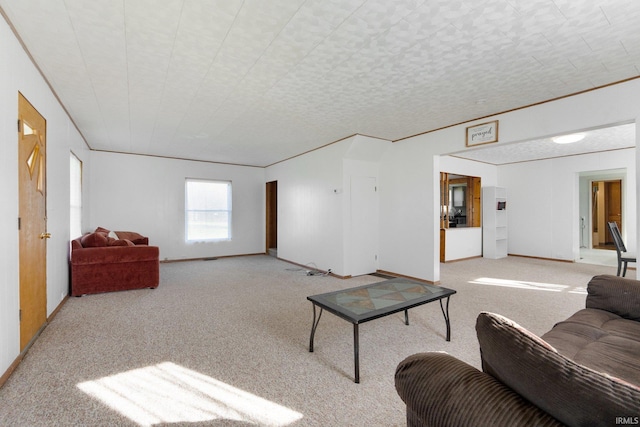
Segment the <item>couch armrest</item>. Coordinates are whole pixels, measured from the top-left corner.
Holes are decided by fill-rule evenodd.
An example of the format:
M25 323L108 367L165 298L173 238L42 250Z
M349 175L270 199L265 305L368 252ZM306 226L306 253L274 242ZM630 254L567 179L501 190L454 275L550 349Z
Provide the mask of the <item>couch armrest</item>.
M596 309L604 310L618 315L623 318L636 321L640 321L640 281L611 275L599 275L592 278L587 287L588 295L586 301L586 307Z
M562 426L557 420L530 403L493 377L448 354L432 352L416 354L408 357L399 364L396 370L395 381L396 390L407 406L407 417L408 425L423 426L461 426L465 425L482 426Z

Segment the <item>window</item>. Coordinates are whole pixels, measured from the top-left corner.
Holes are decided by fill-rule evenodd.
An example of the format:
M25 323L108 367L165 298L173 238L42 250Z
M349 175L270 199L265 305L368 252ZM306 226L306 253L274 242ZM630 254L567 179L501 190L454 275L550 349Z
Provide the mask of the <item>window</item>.
M231 240L231 219L232 215L231 198L231 182L187 179L185 190L185 227L186 241L225 240Z
M82 162L76 157L74 153L70 153L70 239L72 240L82 235Z

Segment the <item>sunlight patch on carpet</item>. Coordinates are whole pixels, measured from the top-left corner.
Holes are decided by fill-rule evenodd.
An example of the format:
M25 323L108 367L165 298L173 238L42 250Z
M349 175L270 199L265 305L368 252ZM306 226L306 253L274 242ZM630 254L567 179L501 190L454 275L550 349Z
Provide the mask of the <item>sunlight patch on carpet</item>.
M587 295L586 287L575 286L571 286L548 283L534 282L516 280L481 277L471 281L468 283L483 285L508 287L515 288L546 291L557 292L562 292L582 294Z
M81 390L141 426L183 422L199 422L219 420L229 420L265 426L287 426L301 419L303 414L194 371L170 362L165 362L155 365L129 371L91 381L84 382L77 385Z

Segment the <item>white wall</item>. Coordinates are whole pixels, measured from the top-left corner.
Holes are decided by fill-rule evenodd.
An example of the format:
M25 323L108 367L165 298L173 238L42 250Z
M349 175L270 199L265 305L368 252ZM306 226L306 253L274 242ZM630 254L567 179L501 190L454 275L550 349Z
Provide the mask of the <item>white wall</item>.
M580 234L579 182L580 172L625 168L630 179L625 179L624 193L625 209L624 213L626 230L627 241L630 251L634 252L636 245L636 182L635 149L629 149L560 158L501 166L498 170L498 185L507 188L508 196L508 222L509 226L508 243L509 253L514 254L574 261L579 258Z
M47 121L47 202L48 230L52 236L47 245L47 316L53 312L68 293L69 204L69 154L71 149L88 166L88 150L81 137L39 73L22 48L4 20L0 18L0 200L0 307L0 375L5 372L19 355L20 337L18 317L19 305L19 272L17 219L18 215L18 158L17 143L18 91L26 97Z
M149 237L150 245L159 246L161 260L173 260L260 253L265 253L265 174L263 168L180 160L146 156L99 152L91 152L92 165L90 220L83 232L93 231L98 226L113 230L134 231ZM195 178L232 181L232 239L228 241L185 243L184 211L185 205L185 178Z
M381 195L381 221L392 225L387 229L381 229L380 245L384 253L380 260L380 268L432 281L438 281L440 276L437 243L439 239L438 211L434 208L439 204L438 186L441 155L465 150L465 130L467 126L491 120L499 120L500 132L500 144L529 140L598 127L635 121L637 129L640 121L640 78L627 82L479 120L428 133L394 143L390 153L381 163L381 183L385 190ZM523 176L522 189L532 189L539 185L550 185L552 176L556 174L551 165L545 165L530 179ZM542 246L556 243L555 239L550 241L547 233L540 238L533 238L525 243L532 246L537 254L542 252ZM509 228L511 253L513 244L523 246L522 242L516 242L517 231L510 222ZM553 249L553 255L565 259L573 259L563 244L561 249ZM578 181L577 177L567 184L572 192L571 198L578 198ZM537 230L548 229L549 225L536 222L526 226ZM570 243L580 238L577 227L571 226ZM563 226L554 224L552 229L562 236L565 232ZM511 215L513 215L513 191L508 191ZM558 196L544 202L547 206L558 203ZM511 183L501 181L500 185L511 187ZM633 207L637 210L639 202L637 197ZM636 131L636 143L640 138L640 132ZM545 208L528 205L533 210ZM636 163L639 155L637 149L635 153ZM542 176L542 184L535 181ZM639 177L635 174L636 188ZM578 216L577 211L568 214Z
M278 257L287 260L304 265L310 264L322 270L330 270L339 275L345 275L343 239L344 198L343 165L342 159L353 142L350 138L272 166L266 169L266 181L278 181Z
M352 177L374 177L380 183L379 170L379 162L391 149L391 142L379 139L357 135L297 157L268 167L266 171L266 181L278 181L278 257L290 261L304 265L311 265L325 271L330 269L336 274L349 277L352 273L350 262L353 248L359 243L353 241L350 229L350 216L351 202L350 183ZM379 193L385 190L381 184L378 188ZM383 229L387 224L379 224Z

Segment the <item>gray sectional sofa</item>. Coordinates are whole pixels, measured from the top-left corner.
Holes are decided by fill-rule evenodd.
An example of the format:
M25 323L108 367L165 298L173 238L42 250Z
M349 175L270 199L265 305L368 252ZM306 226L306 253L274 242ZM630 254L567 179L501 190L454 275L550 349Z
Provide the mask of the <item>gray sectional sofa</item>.
M412 426L608 426L640 424L640 281L607 275L594 276L589 283L585 309L580 310L564 321L558 323L548 332L538 337L503 316L487 312L479 313L476 326L482 362L482 372L446 353L421 353L410 356L398 365L395 376L396 390L407 406L407 425Z

